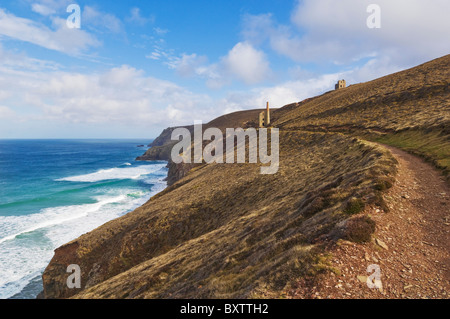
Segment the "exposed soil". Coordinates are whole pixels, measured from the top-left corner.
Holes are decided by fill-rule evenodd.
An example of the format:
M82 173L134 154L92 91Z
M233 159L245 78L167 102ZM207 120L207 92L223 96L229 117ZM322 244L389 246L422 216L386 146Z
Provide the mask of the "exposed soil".
M373 240L366 244L357 244L341 240L330 252L331 256L330 261L335 272L320 276L310 281L302 279L295 288L287 292L287 297L294 298L450 298L450 188L438 171L419 158L392 147L386 145L398 162L398 174L394 186L385 193L385 200L390 212L384 212L372 207L367 212L377 224ZM379 265L381 272L382 289L368 287L366 280L374 271L367 272L367 267L372 264Z

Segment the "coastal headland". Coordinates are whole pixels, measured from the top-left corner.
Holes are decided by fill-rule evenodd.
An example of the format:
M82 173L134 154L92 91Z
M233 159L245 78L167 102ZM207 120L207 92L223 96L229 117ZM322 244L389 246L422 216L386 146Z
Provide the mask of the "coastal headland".
M43 298L324 298L368 298L449 297L449 236L450 128L450 54L430 62L368 82L354 84L272 110L271 126L279 129L279 171L272 175L259 174L261 164L243 163L237 164L173 163L169 154L175 142L171 140L172 127L167 129L151 144L151 148L137 160L168 160L168 187L131 213L109 222L57 249L43 276ZM259 109L224 115L205 124L204 128L257 128ZM79 265L81 273L81 288L67 288L67 266ZM376 264L381 270L383 287L370 288L365 283L372 274L365 270ZM428 172L421 175L410 164ZM427 274L433 274L434 281L427 280ZM404 234L417 234L410 238Z

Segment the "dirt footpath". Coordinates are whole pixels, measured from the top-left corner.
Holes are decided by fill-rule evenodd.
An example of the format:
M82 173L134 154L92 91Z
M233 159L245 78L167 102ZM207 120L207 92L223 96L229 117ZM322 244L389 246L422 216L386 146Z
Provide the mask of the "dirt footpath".
M320 276L313 282L299 282L297 287L288 292L288 297L297 298L450 298L450 189L439 172L421 159L392 147L386 146L399 162L397 180L393 187L387 191L384 197L390 211L386 213L374 207L368 208L368 212L377 225L373 241L362 245L340 240L338 244L331 252L331 266L335 269L335 273ZM381 289L368 287L366 278L375 279L378 268ZM368 266L372 267L368 273Z

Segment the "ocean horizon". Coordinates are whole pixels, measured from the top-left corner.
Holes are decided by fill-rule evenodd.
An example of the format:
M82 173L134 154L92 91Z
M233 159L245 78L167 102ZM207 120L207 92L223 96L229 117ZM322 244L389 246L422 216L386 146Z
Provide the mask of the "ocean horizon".
M42 289L42 273L53 256L54 249L100 226L109 221L124 215L145 203L152 196L165 188L167 174L166 161L137 162L135 158L143 154L146 149L138 146L148 144L150 140L140 139L0 139L0 267L2 271L0 278L0 299L34 299Z

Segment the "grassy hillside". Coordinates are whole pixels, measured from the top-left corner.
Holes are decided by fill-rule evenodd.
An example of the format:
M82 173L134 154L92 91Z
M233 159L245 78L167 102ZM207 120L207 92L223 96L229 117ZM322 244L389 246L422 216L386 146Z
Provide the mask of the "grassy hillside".
M320 96L287 106L273 113L274 125L282 129L295 130L330 131L350 133L375 141L392 145L426 158L439 168L448 176L450 169L450 68L450 54L414 68L383 77L366 83L356 84L341 90L328 92Z
M382 130L383 131L398 131L416 127L428 129L432 127L447 126L450 120L450 78L450 54L442 58L437 59L414 68L377 79L370 82L352 85L344 89L329 92L301 103L295 104L279 110L273 116L274 125L281 128L291 129L296 128L315 128L338 129L345 128Z
M327 260L327 246L341 238L357 242L369 241L375 228L373 221L365 209L368 205L385 209L382 193L391 186L396 170L396 162L389 152L366 140L371 139L399 146L427 157L437 166L448 169L449 101L450 55L417 67L366 83L359 84L286 106L273 112L273 126L280 128L280 169L275 175L261 175L257 164L200 164L135 211L108 223L58 249L44 274L44 296L48 298L70 297L83 298L235 298L275 296L300 277L313 277L322 272L333 271ZM67 264L79 264L82 271L82 291L66 289ZM259 111L255 109L255 114L241 113L236 118L224 116L211 123L225 127L242 126L245 114L250 115L246 122L247 127Z
M326 262L318 253L324 240L345 237L363 241L369 239L372 229L370 219L361 219L358 215L367 203L382 205L379 194L380 185L388 183L387 176L393 173L394 165L392 158L378 147L337 134L287 132L281 135L280 172L274 175L261 175L257 166L246 164L224 164L206 165L196 168L186 177L155 197L144 206L131 213L79 238L76 242L78 248L71 257L83 268L84 285L101 284L78 294L82 298L143 298L252 297L267 289L277 291L289 284L289 278L314 274L327 268ZM358 226L350 230L344 226L355 217ZM58 268L56 261L50 266ZM51 268L46 272L49 277Z

